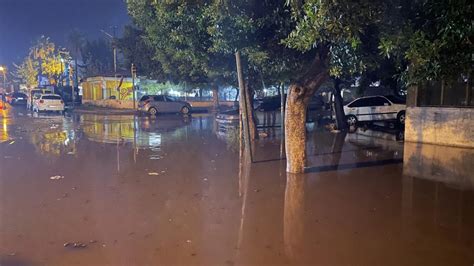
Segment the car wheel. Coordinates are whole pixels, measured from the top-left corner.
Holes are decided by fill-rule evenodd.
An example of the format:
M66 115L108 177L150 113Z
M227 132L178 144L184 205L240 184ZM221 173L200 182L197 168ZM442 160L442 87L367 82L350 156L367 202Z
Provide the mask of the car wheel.
M189 107L185 106L183 108L182 106L181 113L185 115L189 114L190 110Z
M405 111L401 111L397 116L397 120L399 124L403 125L405 124L406 116Z
M356 117L357 116L352 115L348 115L347 117L346 115L346 120L348 125L351 126L356 126L358 121Z
M148 111L149 114L153 116L156 116L158 112L158 111L155 107L151 107Z

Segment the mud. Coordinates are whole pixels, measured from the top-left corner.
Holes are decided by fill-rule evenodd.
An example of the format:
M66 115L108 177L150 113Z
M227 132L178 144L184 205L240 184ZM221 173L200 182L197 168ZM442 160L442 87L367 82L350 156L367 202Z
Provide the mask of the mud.
M124 116L76 115L59 116L47 114L36 116L20 110L3 110L0 119L0 265L367 265L472 265L474 261L474 231L473 150L453 151L450 156L436 156L436 164L425 164L433 152L426 155L417 148L410 148L404 164L404 145L397 131L388 133L374 130L359 130L355 133L332 133L310 126L307 147L309 164L308 173L299 175L286 174L279 128L259 129L266 134L255 145L254 163L239 158L238 139L228 134L218 134L213 116L197 115L186 117L167 115L156 118ZM453 157L460 166L453 167Z

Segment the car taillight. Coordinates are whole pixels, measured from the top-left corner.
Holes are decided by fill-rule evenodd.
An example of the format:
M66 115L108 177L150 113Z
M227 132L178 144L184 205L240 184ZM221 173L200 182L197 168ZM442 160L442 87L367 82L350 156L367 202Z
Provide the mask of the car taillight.
M64 103L62 99L60 102L62 105Z
M144 104L147 104L151 102L151 100L149 99L145 101Z
M44 102L44 100L40 100L39 103L43 104Z

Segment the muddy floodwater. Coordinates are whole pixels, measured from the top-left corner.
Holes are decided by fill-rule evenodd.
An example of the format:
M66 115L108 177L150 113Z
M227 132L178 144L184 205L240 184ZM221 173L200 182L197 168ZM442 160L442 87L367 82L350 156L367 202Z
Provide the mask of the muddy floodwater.
M369 129L360 129L353 133L332 133L308 123L308 174L292 175L285 172L284 152L278 127L260 128L262 138L255 144L253 162L239 158L238 140L232 130L221 132L213 117L207 114L184 117L177 115L166 115L155 118L127 116L31 114L19 109L3 111L0 117L0 265L224 265L474 265L474 150L403 143L403 132Z

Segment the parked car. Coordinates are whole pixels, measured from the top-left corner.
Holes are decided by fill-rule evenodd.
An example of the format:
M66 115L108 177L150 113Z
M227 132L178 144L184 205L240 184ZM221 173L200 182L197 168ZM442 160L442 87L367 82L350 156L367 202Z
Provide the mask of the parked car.
M140 100L138 104L138 110L144 112L148 113L151 115L156 115L159 113L176 113L189 114L191 111L191 106L188 102L176 100L176 99L170 96L162 95L144 95Z
M42 89L38 88L37 89L33 89L28 92L27 99L27 109L32 110L33 108L33 103L34 97L35 95L46 94L52 94L51 90L46 89Z
M24 93L19 92L15 92L13 93L8 95L7 98L7 102L12 105L25 105L27 102L27 95Z
M352 126L356 125L358 122L381 121L397 121L400 125L404 125L405 121L405 116L406 104L404 99L393 96L370 96L366 97L363 97L356 99L344 106L344 110L348 124Z
M62 99L59 95L55 94L35 94L33 101L33 111L37 112L44 111L54 111L62 113L64 112L64 103Z

